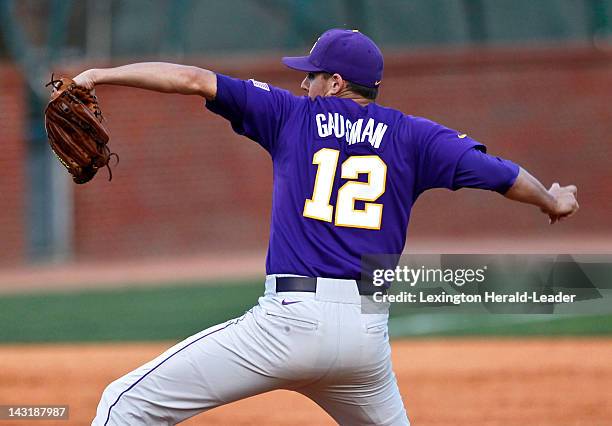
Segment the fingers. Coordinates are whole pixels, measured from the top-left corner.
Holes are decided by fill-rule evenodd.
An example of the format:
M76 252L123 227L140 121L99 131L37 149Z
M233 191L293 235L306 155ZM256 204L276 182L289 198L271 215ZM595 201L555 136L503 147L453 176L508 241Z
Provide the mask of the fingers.
M580 207L576 199L577 191L577 187L574 185L568 185L563 187L562 188L558 182L554 182L550 187L549 191L557 201L557 208L555 214L549 214L549 223L551 225L566 219L574 215Z
M577 194L577 187L574 185L568 185L563 187L562 188L558 182L556 182L551 185L549 191L555 192L560 191L564 191L572 193L575 197Z
M577 201L575 201L574 206L572 210L569 214L565 215L564 218L566 217L568 218L576 214L580 207Z
M558 190L564 190L570 192L574 194L577 194L577 187L574 185L569 185L561 187L559 183L558 182L554 182L551 186L549 190L549 191Z
M553 224L557 222L560 222L575 215L579 209L579 205L578 202L574 200L574 203L570 211L566 213L559 215L549 215L549 224Z
M549 224L552 225L558 221L559 220L559 216L555 215L549 214Z
M570 192L575 196L577 195L577 187L574 185L568 185L563 188Z

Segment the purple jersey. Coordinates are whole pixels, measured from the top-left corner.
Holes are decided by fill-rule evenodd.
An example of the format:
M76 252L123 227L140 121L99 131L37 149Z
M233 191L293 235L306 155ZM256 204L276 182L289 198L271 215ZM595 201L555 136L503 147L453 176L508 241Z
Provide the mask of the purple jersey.
M406 115L399 111L372 103L364 107L351 100L332 97L296 97L289 92L254 80L244 81L218 75L216 100L207 102L207 108L229 120L236 132L254 140L270 153L273 163L273 198L270 237L266 266L267 274L293 274L314 277L359 279L361 256L365 254L401 253L404 247L411 207L421 192L432 188L459 189L455 177L459 161L465 153L473 148L485 151L484 146L465 135L423 118Z

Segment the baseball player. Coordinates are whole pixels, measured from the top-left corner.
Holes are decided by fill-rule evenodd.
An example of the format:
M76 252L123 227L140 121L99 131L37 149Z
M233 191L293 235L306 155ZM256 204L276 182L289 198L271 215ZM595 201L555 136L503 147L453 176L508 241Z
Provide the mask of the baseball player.
M214 326L184 340L155 359L111 383L103 393L93 425L173 424L220 405L276 389L294 390L313 400L341 425L406 425L410 423L392 369L387 329L388 313L362 314L360 297L381 290L360 280L360 259L366 253L402 253L411 209L419 195L430 188L479 188L498 192L510 199L535 205L548 215L552 224L577 212L576 187L553 184L549 190L516 163L486 154L485 146L466 135L424 118L409 115L374 103L383 77L383 55L373 41L356 30L332 29L322 34L307 57L283 57L283 64L307 74L301 85L307 96L299 97L258 80L240 80L195 67L164 63L140 63L107 69L90 69L75 77L76 83L90 90L101 83L143 88L160 92L203 96L208 109L228 120L234 131L255 141L270 154L273 164L273 199L265 291L258 304L242 316Z

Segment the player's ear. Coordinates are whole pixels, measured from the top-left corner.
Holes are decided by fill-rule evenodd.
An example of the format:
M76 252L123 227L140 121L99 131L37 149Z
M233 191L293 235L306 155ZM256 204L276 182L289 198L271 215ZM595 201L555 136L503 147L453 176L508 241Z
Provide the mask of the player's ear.
M329 90L331 95L335 95L340 92L344 89L346 84L342 77L341 78L340 74L334 73L330 78L329 84L330 82Z

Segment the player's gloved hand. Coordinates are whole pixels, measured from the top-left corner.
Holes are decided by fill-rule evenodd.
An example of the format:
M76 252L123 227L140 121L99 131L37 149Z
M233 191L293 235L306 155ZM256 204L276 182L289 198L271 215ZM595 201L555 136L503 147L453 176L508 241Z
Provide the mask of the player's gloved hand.
M555 182L548 191L555 201L553 207L547 211L542 210L549 215L550 220L550 224L554 224L555 222L560 221L575 214L579 208L576 196L577 194L577 187L574 185L570 185L561 187L558 183Z
M97 99L92 90L77 84L74 80L64 77L55 79L52 74L51 81L46 85L51 87L50 101L45 109L45 127L51 149L72 176L75 183L82 184L90 181L96 174L98 169L106 166L109 171L109 180L112 178L109 161L112 156L119 157L111 151L108 145L110 137L103 123L103 116Z

